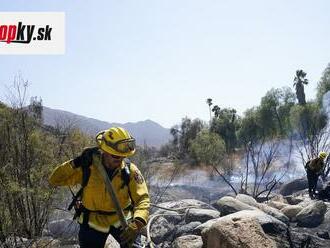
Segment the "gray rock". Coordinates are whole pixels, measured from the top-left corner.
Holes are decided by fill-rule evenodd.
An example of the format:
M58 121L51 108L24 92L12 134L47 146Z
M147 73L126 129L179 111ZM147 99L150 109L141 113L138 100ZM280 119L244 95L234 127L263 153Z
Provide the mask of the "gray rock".
M330 181L326 182L324 182L323 187L323 189L319 190L317 197L317 199L324 200L330 200Z
M175 225L179 223L179 222L183 220L183 216L176 212L172 211L162 211L157 213L161 213L165 215L163 216L168 222L173 224Z
M203 242L201 236L191 235L185 235L187 236L183 236L176 238L173 244L173 248L202 248L203 246Z
M238 194L236 197L237 200L241 201L241 202L253 207L258 207L258 202L252 197L248 195L244 194Z
M173 210L171 209L175 209L182 208L181 212L184 213L188 207L193 208L198 208L203 209L201 208L208 209L214 209L212 206L201 201L193 199L184 199L177 201L173 201L165 202L158 204L160 207L164 207ZM168 210L159 209L154 213L162 213Z
M279 192L284 196L290 195L298 191L308 188L308 184L307 177L303 177L303 178L296 179L288 183L282 185ZM322 189L323 187L323 185L319 182L317 186L318 189Z
M212 227L210 226L218 220L218 219L222 218L221 216L220 218L214 219L212 219L202 224L201 224L194 228L193 233L193 234L197 235L201 235L202 231L206 229Z
M294 205L296 205L302 202L303 200L304 202L304 198L300 196L301 197L297 196L297 197L290 195L286 196L285 198L289 204Z
M186 224L187 223L195 221L205 222L211 219L214 219L220 217L220 212L216 210L204 209L190 209L186 211L185 220Z
M202 231L208 228L213 224L221 219L226 218L245 218L243 217L255 218L262 227L264 231L268 234L276 234L286 232L287 228L286 224L271 216L259 210L244 210L226 216L215 219L210 220L198 226L193 230L194 234L199 235L203 232Z
M277 209L269 206L266 204L262 203L258 203L251 197L246 195L240 194L238 196L237 194L236 200L238 200L254 209L256 208L261 210L267 214L272 216L283 222L287 224L289 222L289 218L287 217L281 212ZM222 205L228 208L228 206L238 206L240 207L235 207L239 209L245 207L236 202L235 204L231 203L231 205L229 204L231 200L232 199L225 199L226 204L224 203L222 203ZM223 216L222 212L221 215L222 216ZM224 199L225 197L221 198Z
M308 188L308 182L306 177L304 177L302 178L296 179L288 183L282 185L279 192L281 194L285 196L290 195L295 192L301 190Z
M296 217L298 225L298 226L307 227L315 227L321 224L324 219L324 216L327 210L327 208L326 204L322 201L313 201L311 204L304 208L298 213Z
M159 244L156 246L153 247L157 248L172 248L172 242L170 241L164 241L164 242Z
M198 226L202 224L203 223L196 221L198 222L191 222L189 223L178 227L176 233L175 232L175 237L183 236L184 235L193 234L194 229Z
M314 234L308 233L296 228L294 228L291 232L291 238L293 246L294 247L299 247L318 248L329 248L330 246L330 240L327 240L319 237Z
M277 209L280 210L285 207L289 205L289 204L284 203L277 201L272 200L268 202L267 205L269 206Z
M215 208L216 208L220 211L221 215L222 216L223 216L237 212L243 210L254 210L257 208L248 205L248 204L243 203L240 201L234 198L229 196L225 196L220 199L214 204Z
M319 227L326 230L330 230L330 209L328 206L327 211L324 216L324 220L323 221Z
M299 247L294 247L290 246L290 243L288 237L286 233L282 233L284 234L275 234L277 235L271 234L267 234L269 238L273 240L276 244L276 247L279 248L297 248Z
M308 195L308 191L306 189L306 193L305 196L302 196L304 200L301 202L296 205L298 205L304 208L315 202L315 200L311 200Z
M258 208L267 214L274 217L275 218L286 224L290 223L289 222L289 218L286 216L279 210L275 208L269 206L265 204L260 204L259 203Z
M223 247L230 248L242 247L249 248L276 248L275 242L268 238L266 234L263 231L258 221L254 218L244 216L238 217L233 217L234 214L220 218L207 229L203 230L202 235L204 246L210 248L219 248Z
M55 238L72 238L77 236L79 231L79 224L71 219L59 219L61 220L57 220L49 222L47 226L48 234Z
M171 223L168 222L164 217L160 216L161 217L156 217L156 219L151 223L151 227L150 229L152 241L156 243L157 244L162 243L164 240L169 239L173 236L176 231L176 226Z
M283 203L288 204L288 203L284 196L280 194L276 194L269 200Z
M301 206L297 205L291 205L287 206L281 209L281 212L287 216L291 221L296 221L296 217L299 212L303 209Z

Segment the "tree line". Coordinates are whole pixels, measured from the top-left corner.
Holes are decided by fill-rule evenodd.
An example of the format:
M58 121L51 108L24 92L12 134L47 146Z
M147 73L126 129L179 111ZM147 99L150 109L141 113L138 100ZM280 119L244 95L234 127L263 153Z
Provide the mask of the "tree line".
M24 237L30 239L40 236L48 219L55 197L53 189L48 186L48 179L51 169L56 165L78 154L81 150L81 148L90 144L91 139L73 127L60 125L54 127L42 125L42 103L41 99L31 98L29 104L27 104L27 82L20 77L15 79L13 90L10 100L11 104L10 107L5 104L0 102L0 159L1 163L0 170L0 241L3 242L9 237Z
M170 130L173 139L160 150L165 156L170 154L180 160L193 165L211 165L218 166L224 175L231 173L233 167L229 160L240 155L245 162L245 171L239 191L248 192L248 176L251 171L254 175L253 186L249 193L254 196L264 193L260 188L267 175L274 163L280 146L280 141L287 140L290 144L290 150L287 154L288 158L287 165L291 163L291 153L293 149L297 150L303 163L312 158L317 156L320 151L324 150L329 152L329 140L328 119L325 106L322 101L324 94L330 90L330 63L324 71L317 87L316 100L306 101L305 88L308 84L307 73L302 70L297 70L290 87L272 88L262 97L259 105L246 110L243 116L239 116L234 108L221 107L215 104L211 98L205 99L210 117L209 123L204 122L200 119L183 118L180 124L173 126ZM278 182L280 178L267 178L270 183L268 189ZM329 165L326 171L327 176L329 173Z

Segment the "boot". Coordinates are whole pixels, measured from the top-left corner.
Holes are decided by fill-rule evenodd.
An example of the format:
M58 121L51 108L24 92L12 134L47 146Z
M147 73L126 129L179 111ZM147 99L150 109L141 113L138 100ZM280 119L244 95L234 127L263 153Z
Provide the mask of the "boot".
M313 193L311 192L313 191L309 191L309 195L310 199L314 200L313 199L315 198Z

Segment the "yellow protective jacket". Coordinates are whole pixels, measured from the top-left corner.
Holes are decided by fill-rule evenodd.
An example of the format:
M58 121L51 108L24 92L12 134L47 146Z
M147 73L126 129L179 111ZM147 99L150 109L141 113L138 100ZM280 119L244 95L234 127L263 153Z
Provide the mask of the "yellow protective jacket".
M93 157L93 162L90 167L91 173L87 184L83 191L82 200L83 206L89 210L91 210L88 223L90 227L101 232L108 233L111 225L112 226L119 228L120 224L119 217L115 214L115 207L107 190L104 181L95 164L97 163L101 163L101 156L95 154ZM124 211L125 216L127 220L132 218L139 218L139 220L144 220L145 224L148 222L150 199L145 181L138 168L132 162L130 168L130 177L129 186L131 197L129 195L127 186L123 182L121 174L122 170L125 166L125 162L123 161L121 166L114 171L112 179L112 185L115 191L121 206ZM82 169L73 167L72 159L55 168L49 179L50 184L54 186L72 186L82 183ZM114 212L112 215L103 215L92 211L99 211ZM81 225L83 221L83 212L78 221ZM129 209L130 204L133 208Z
M324 163L323 159L319 158L314 158L316 159L313 159L307 162L306 167L312 171L318 174L322 173L325 167L325 163Z

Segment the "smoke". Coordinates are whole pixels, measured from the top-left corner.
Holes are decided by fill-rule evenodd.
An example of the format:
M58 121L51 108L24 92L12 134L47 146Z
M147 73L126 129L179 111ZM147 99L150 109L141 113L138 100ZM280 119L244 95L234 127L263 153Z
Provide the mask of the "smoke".
M292 141L286 139L278 141L278 146L272 166L266 176L265 182L266 182L275 176L278 179L283 183L289 182L289 181L306 176L303 162L299 150L304 152L298 140L293 139ZM182 173L178 174L170 184L170 186L182 186L208 188L216 188L224 184L223 180L214 172L212 174L210 170L196 168L187 170ZM246 170L246 166L245 153L240 160L235 161L236 165L234 170L228 178L234 185L238 186L242 180L244 174ZM323 95L323 108L330 121L330 91ZM169 180L160 181L159 178L155 179L152 184L162 186L166 186ZM253 182L254 180L254 174L252 168L252 163L250 165L248 181ZM261 153L266 153L273 141L265 144L263 147ZM330 130L330 124L328 123L327 130Z
M330 118L330 91L329 91L323 95L322 104L323 109L326 114L328 118L329 121ZM329 122L328 123L328 128L329 126Z

